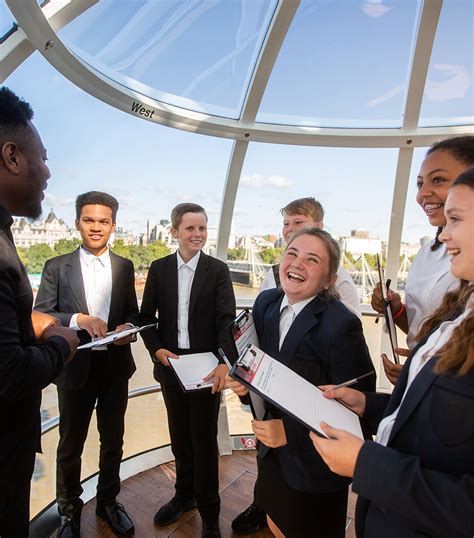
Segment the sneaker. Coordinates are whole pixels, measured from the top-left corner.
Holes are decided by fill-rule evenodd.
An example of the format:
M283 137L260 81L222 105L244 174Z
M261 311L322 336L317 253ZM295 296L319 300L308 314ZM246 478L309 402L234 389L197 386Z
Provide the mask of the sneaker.
M268 526L265 512L259 507L253 503L249 507L237 516L232 522L231 526L234 532L239 535L250 535L255 533L260 529Z
M178 520L182 513L193 509L196 507L196 503L195 499L191 499L186 501L183 501L176 496L167 503L160 508L157 512L154 517L154 523L160 526L165 526Z

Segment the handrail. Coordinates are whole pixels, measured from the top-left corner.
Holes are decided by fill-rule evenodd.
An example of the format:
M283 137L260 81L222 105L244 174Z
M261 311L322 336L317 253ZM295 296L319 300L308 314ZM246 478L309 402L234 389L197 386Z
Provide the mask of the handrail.
M128 392L128 399L135 398L141 396L158 392L161 392L161 387L158 383L155 385L151 385L144 387L134 389ZM45 434L59 426L59 415L58 415L42 423L41 431L41 435Z

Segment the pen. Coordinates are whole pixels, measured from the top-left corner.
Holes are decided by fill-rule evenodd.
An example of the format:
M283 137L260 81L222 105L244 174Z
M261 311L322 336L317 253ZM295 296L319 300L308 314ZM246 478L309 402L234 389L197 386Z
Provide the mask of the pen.
M232 366L226 356L222 348L218 348L218 352L221 357L224 361L228 368L231 369L232 367Z
M391 282L391 279L387 279L386 284L386 290L388 293ZM376 320L375 318L375 323L378 323L381 315L380 313L377 313Z
M348 380L333 387L329 390L334 390L340 388L346 387L352 385L356 383L360 380L364 378L369 376L374 375L375 371L371 371L364 374L355 378Z

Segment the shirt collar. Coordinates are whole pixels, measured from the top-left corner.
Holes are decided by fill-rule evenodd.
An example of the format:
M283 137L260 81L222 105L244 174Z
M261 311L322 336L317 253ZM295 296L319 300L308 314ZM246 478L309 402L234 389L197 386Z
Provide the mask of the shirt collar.
M185 265L195 272L200 258L201 251L200 251L187 262L184 262L184 261L177 250L176 252L177 256L177 266L178 270L184 265Z
M85 249L81 245L80 250L80 257L81 261L85 263L88 267L95 260L93 259L98 259L105 268L110 264L110 253L108 247L100 256L96 256Z
M295 317L303 310L305 306L311 302L317 295L315 295L296 303L291 304L291 306L294 312L295 316ZM286 295L287 294L285 294L282 300L282 302L280 308L280 313L282 312L283 308L290 304Z

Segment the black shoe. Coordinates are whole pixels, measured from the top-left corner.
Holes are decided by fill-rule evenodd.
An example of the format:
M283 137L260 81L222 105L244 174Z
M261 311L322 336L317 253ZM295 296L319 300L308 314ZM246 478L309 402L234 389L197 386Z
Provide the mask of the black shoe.
M178 520L182 513L193 509L196 507L196 503L195 499L191 499L186 501L183 501L176 496L167 503L160 508L157 512L154 517L154 523L160 526L165 526Z
M80 524L81 512L71 515L61 515L61 521L60 525L58 529L57 538L80 538Z
M207 523L203 520L202 527L202 538L221 538L221 534L219 524L219 522L217 521L213 523Z
M265 512L256 505L253 502L248 508L241 513L232 521L231 526L234 532L239 535L250 535L255 533L260 529L268 526Z
M128 535L134 533L134 524L126 512L123 505L116 502L109 505L97 505L96 510L96 515L105 520L116 535Z

